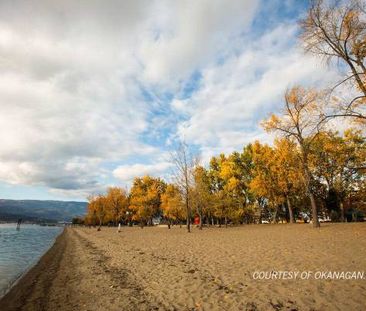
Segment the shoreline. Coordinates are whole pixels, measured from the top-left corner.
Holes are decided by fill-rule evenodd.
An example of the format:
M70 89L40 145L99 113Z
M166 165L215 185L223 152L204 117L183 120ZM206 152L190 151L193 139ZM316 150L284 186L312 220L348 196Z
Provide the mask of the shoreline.
M0 299L0 311L20 311L58 310L62 311L81 310L157 310L149 301L142 289L127 269L109 266L108 262L109 258L89 240L81 236L78 229L67 227L56 239L53 245L27 273L23 275L7 294Z
M22 272L17 276L10 282L9 283L6 289L1 293L0 294L0 306L2 298L6 296L12 289L17 284L22 281L23 277L29 273L42 259L47 253L55 244L57 239L64 233L65 229L65 226L60 232L54 239L52 243L49 248L44 251L39 257L39 258L33 261L29 267Z
M0 304L1 310L16 310L21 309L27 299L32 295L33 287L34 283L38 281L42 278L44 273L50 266L59 263L56 261L55 263L55 258L59 259L61 253L64 247L63 248L65 236L64 238L66 228L64 228L56 238L50 248L45 251L40 258L36 261L27 269L19 276L15 280L6 291L0 298Z

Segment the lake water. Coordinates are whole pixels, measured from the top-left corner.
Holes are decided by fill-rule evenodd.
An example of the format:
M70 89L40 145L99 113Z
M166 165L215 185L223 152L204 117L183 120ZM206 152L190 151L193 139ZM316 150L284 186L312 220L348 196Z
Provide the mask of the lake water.
M16 230L16 224L0 224L0 297L5 294L13 282L38 261L41 256L52 246L57 236L61 233L63 228L59 227L48 227L36 225L21 225L20 230Z

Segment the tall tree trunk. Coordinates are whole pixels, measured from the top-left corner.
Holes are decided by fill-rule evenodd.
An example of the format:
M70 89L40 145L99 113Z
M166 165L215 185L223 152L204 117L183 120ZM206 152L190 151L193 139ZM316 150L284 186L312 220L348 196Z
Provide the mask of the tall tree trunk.
M306 192L308 193L311 203L312 215L313 227L315 228L320 227L320 224L318 218L318 210L313 192L311 188L312 177L309 169L308 162L308 155L303 146L302 145L303 163L303 169L305 177L305 182Z
M187 193L186 204L187 220L186 219L187 228L187 232L189 233L191 232L190 223L190 209L189 204L188 195Z
M352 222L356 222L357 220L356 214L355 211L352 211Z
M340 202L340 220L341 222L345 222L344 206L342 199Z
M99 219L99 226L97 230L97 231L101 231L102 220L100 216Z
M227 229L228 226L227 217L225 215L225 226Z
M295 223L295 221L294 217L291 203L288 195L286 195L287 206L288 208L289 213L290 223Z
M272 222L273 224L277 223L277 216L278 210L278 206L276 206L274 214L272 217Z
M312 217L313 227L315 228L320 227L319 219L318 218L317 207L314 195L311 191L310 193L310 197L312 210Z
M199 211L199 219L200 217L199 222L199 230L202 230L203 221L202 220L202 211Z

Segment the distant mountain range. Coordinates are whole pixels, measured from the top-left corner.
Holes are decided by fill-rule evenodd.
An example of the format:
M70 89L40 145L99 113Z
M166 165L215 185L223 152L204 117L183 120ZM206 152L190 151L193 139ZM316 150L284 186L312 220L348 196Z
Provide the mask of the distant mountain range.
M22 217L23 221L44 222L71 221L73 217L82 216L86 213L87 202L63 201L57 201L49 200L45 201L41 200L16 200L0 199L0 221L15 221Z

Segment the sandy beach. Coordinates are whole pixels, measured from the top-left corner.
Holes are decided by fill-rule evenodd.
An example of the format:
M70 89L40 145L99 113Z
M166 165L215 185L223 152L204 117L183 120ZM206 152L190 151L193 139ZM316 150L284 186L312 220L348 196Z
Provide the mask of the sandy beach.
M123 228L119 234L115 228L104 228L98 233L95 228L67 228L58 238L55 244L0 302L1 311L14 310L366 310L366 279L346 279L324 278L329 275L314 277L318 271L366 271L366 223L351 224L324 224L319 230L307 225L253 225L230 228L206 228L201 231L195 228L191 234L187 234L184 228ZM288 274L279 279L273 278L273 271L311 272L308 279ZM259 271L265 271L272 279L259 279Z

